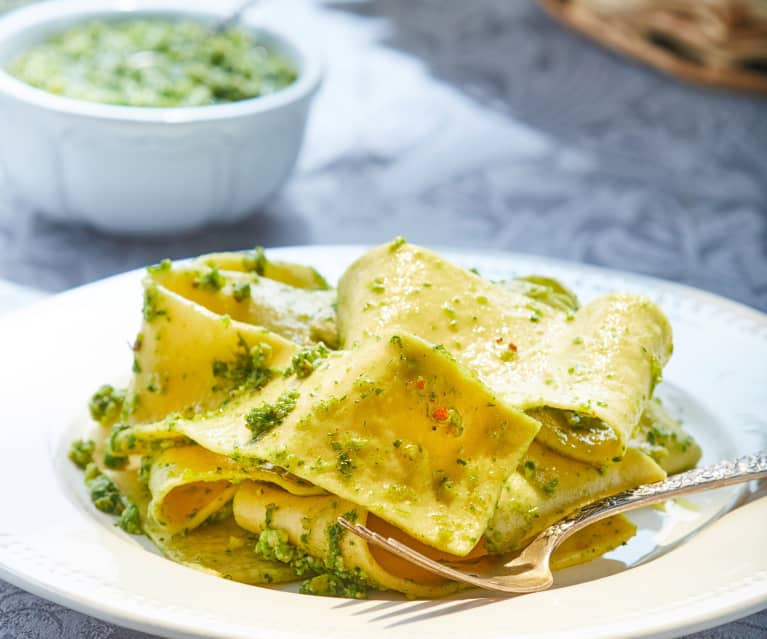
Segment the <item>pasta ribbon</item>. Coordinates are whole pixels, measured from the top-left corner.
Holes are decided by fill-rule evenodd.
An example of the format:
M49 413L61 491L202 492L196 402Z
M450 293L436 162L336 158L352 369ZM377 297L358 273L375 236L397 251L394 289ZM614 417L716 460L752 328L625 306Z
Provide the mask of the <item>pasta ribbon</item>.
M350 535L336 521L340 515L401 541L438 561L461 562L468 571L499 562L545 528L587 502L695 466L702 450L653 395L672 350L672 333L667 318L651 300L621 291L601 296L584 305L558 281L536 275L493 284L423 248L399 240L364 253L341 277L337 292L312 267L268 260L264 252L214 253L173 266L169 261L150 268L145 279L142 329L134 345L133 377L126 391L103 386L90 403L97 426L96 444L81 443L74 460L97 478L119 511L129 499L144 531L170 559L211 573L247 583L305 580L301 590L316 594L362 597L370 588L397 590L411 597L440 597L460 587ZM598 523L574 535L552 557L552 566L560 568L586 561L626 542L636 531L622 515ZM86 465L94 453L98 469Z

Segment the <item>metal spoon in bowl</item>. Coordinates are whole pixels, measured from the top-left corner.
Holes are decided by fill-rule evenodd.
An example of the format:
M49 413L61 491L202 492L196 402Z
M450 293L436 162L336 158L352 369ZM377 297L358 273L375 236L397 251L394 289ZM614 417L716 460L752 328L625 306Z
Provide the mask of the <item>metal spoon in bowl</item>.
M211 32L215 34L220 34L237 24L238 24L245 12L260 0L244 0L230 13L215 23L211 28Z
M210 29L210 34L217 35L222 33L239 23L244 13L260 0L244 0L231 12L214 23ZM157 54L153 51L139 51L130 55L127 62L129 67L133 69L140 69L155 66Z

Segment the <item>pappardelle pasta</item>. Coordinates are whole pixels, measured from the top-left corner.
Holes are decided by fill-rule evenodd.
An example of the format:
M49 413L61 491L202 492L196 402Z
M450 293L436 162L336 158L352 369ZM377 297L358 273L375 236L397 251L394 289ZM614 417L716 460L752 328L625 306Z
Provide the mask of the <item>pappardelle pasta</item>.
M410 597L438 597L461 588L348 534L337 522L339 515L406 543L436 559L474 563L521 548L542 529L587 502L694 466L701 455L697 445L653 395L672 350L672 329L660 309L648 299L628 293L610 293L582 306L575 295L555 280L534 276L492 283L430 251L399 239L369 251L349 267L334 289L312 267L269 260L263 251L212 254L176 264L166 261L148 268L144 283L143 324L133 346L133 374L127 388L101 387L91 400L94 434L74 443L69 457L83 469L95 507L118 516L118 524L128 532L147 535L168 559L250 585L302 581L301 592L362 598L371 589L399 591ZM618 515L577 533L551 559L555 569L590 560L626 542L636 530L629 520Z

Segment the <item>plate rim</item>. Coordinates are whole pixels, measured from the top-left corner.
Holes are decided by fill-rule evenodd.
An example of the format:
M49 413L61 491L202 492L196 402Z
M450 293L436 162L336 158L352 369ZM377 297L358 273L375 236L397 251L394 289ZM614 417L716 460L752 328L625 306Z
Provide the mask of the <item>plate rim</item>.
M733 299L717 293L681 282L652 275L623 269L618 269L591 263L548 256L541 254L493 249L489 250L467 247L436 244L420 244L418 245L443 255L481 255L483 259L509 260L517 258L533 262L549 263L559 268L572 268L599 276L616 276L649 286L678 291L746 315L750 315L758 321L767 321L767 312L741 301ZM143 273L147 266L141 266L104 277L94 281L77 285L64 290L51 292L45 297L0 315L0 320L13 315L22 314L40 305L45 305L55 299L82 291L82 290ZM338 244L321 244L265 246L264 250L278 254L309 251L347 251L360 253L375 247L376 244L342 243ZM199 256L172 258L174 263L192 260ZM245 252L251 248L231 249L231 252Z
M617 277L646 288L680 293L728 311L758 325L760 337L767 337L767 314L758 309L713 293L684 284L648 275L533 254L501 251L482 251L475 247L427 247L449 256L479 256L484 260L495 260L508 263L516 258L562 269L573 269L590 277L612 278ZM64 606L120 626L170 637L193 637L212 636L209 629L201 629L200 634L172 626L147 626L142 622L109 609L94 606L70 593L64 593L14 572L2 562L2 544L0 544L0 577L13 585ZM640 637L671 637L719 625L752 613L767 607L767 573L758 579L749 598L743 594L737 601L709 608L707 612L680 625L670 617L654 629L632 630L625 636ZM89 290L113 285L118 282L138 279L145 269L138 268L76 287L33 303L0 316L0 325L28 314L33 315L48 305L56 305L63 298L80 294L87 295ZM370 246L357 244L332 244L328 245L301 245L266 248L269 252L278 256L297 252L337 254L360 254ZM301 638L302 634L289 634ZM766 501L761 508L767 508Z

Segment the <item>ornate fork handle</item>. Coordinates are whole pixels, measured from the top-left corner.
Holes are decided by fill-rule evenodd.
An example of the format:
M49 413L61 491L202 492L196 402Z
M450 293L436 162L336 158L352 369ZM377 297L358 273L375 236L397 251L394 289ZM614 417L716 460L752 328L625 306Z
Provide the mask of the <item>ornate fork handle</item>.
M674 475L662 481L637 487L605 498L589 504L547 529L545 535L555 546L577 531L605 517L662 501L667 499L708 489L721 487L767 477L767 450L758 453L720 462L716 464Z
M554 583L549 563L551 554L558 544L578 530L602 518L677 496L761 478L767 477L767 450L755 454L675 475L664 481L640 486L589 504L539 534L513 559L501 567L495 565L491 566L491 574L482 575L486 567L441 563L413 549L394 538L387 538L359 523L353 523L340 516L337 520L343 527L361 538L437 575L491 591L506 593L529 593L546 589ZM477 567L481 569L477 572L468 572Z

